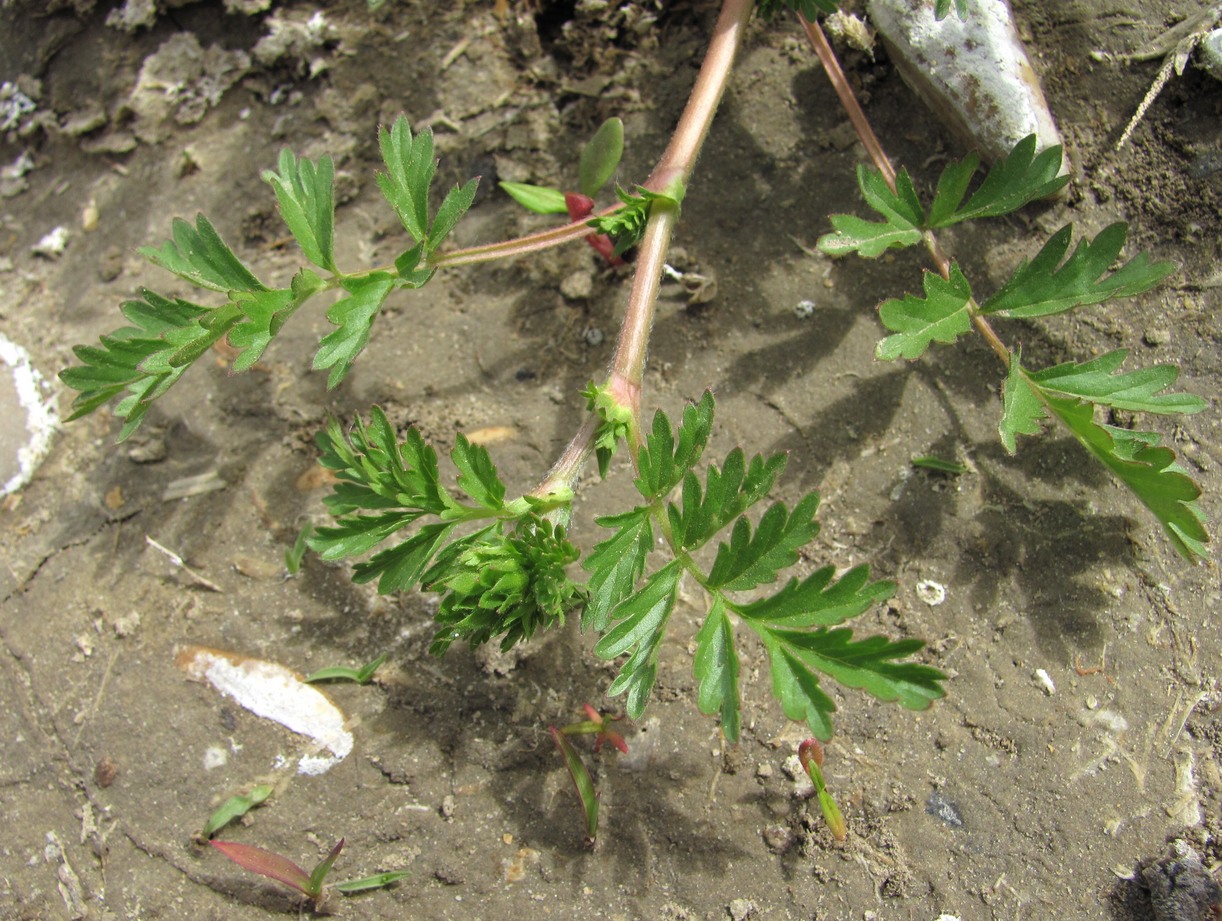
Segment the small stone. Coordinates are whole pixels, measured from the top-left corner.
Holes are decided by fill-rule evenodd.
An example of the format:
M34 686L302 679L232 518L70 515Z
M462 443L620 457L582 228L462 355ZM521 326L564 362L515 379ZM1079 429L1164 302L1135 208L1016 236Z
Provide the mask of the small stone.
M803 299L795 306L794 311L795 315L800 319L806 319L813 315L815 311L815 305L814 301L807 299Z
M728 911L732 921L745 921L755 915L757 910L755 904L749 900L740 898L731 900L728 906Z
M594 347L601 345L604 340L604 335L601 329L597 327L588 327L583 334L583 338L587 345Z
M582 270L571 273L561 282L560 289L561 294L566 300L575 301L587 300L593 292L593 276L590 272Z
M439 809L440 816L448 821L452 820L455 810L455 797L451 794L447 794L443 799Z
M121 638L126 638L134 635L140 626L141 616L138 612L132 611L115 619L112 626L116 637Z
M947 799L938 791L933 790L927 800L925 808L926 813L939 819L945 824L953 828L962 828L965 824L957 804Z
M114 761L108 757L104 757L95 765L94 774L94 780L97 785L102 788L106 788L112 785L117 777L118 772L118 768Z
M1171 338L1170 331L1162 327L1152 327L1145 330L1143 334L1143 341L1151 347L1155 347L1167 344Z
M918 583L916 587L916 594L921 601L931 607L940 605L945 602L947 595L945 587L936 581L927 579Z
M766 845L772 853L781 853L788 849L793 840L793 835L789 828L783 825L768 825L763 832L763 838Z
M66 249L71 235L65 226L57 226L42 237L32 249L34 255L49 259L58 259Z
M772 777L773 773L773 768L771 764L767 763L760 763L756 769L755 776L760 779L768 779Z

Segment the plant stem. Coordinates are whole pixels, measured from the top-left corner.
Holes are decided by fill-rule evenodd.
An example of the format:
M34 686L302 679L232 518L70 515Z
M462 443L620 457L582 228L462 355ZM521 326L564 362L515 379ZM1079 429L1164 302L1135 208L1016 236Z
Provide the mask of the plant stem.
M686 105L667 147L643 187L680 201L727 84L732 65L754 6L754 0L724 0L706 55ZM630 408L634 421L632 428L634 442L639 441L641 385L662 270L670 238L678 218L678 206L654 200L634 266L634 278L610 371L608 389L618 402ZM533 494L540 495L571 484L593 450L593 442L599 427L599 417L590 415ZM629 445L635 462L637 443ZM438 264L457 264L444 257Z
M804 30L859 138L876 168L880 171L892 192L896 192L896 172L854 94L832 48L820 26L798 15ZM984 316L979 313L978 305L973 298L968 305L973 324L1006 367L1010 366L1010 352ZM943 278L950 279L950 260L931 231L926 231L923 236L926 247Z
M623 207L618 204L588 216L577 222L505 241L449 251L433 258L430 263L437 268L443 268L474 264L543 250L588 236L592 231L588 221L611 214Z

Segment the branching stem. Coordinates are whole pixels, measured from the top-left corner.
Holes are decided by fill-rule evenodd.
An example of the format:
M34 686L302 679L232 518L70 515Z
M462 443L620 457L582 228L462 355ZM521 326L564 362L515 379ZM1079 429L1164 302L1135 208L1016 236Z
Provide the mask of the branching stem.
M896 172L856 98L833 50L820 26L798 15L804 30L858 136L873 164L880 171L892 192L896 192ZM968 305L973 324L1008 370L1010 363L1010 352L984 316L979 312L978 305L973 298ZM923 233L923 240L930 255L943 278L950 279L950 260L931 231Z

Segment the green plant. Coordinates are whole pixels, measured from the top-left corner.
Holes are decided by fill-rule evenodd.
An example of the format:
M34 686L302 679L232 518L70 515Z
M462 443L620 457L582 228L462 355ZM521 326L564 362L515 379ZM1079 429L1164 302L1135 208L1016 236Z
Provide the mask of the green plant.
M599 816L599 799L590 773L579 753L568 737L575 735L595 734L594 752L597 756L607 742L622 753L628 753L627 743L619 733L611 728L609 724L623 718L603 715L589 704L584 704L587 720L565 725L560 730L549 726L549 732L558 750L562 755L583 808L585 840L588 846L592 846L597 836Z
M581 610L581 625L598 636L594 652L621 665L609 693L625 695L628 715L639 718L654 686L660 648L684 578L698 585L706 601L693 664L701 711L719 715L727 739L740 737L738 631L757 637L769 656L773 692L789 719L804 721L820 739L831 736L834 702L820 683L822 676L917 710L943 695L941 672L911 659L922 646L918 639L856 638L845 624L894 592L892 582L871 580L864 565L839 575L828 565L801 579L783 575L817 533L818 496L808 492L792 506L769 500L786 460L731 450L720 464L701 466L714 421L711 394L685 409L678 425L660 411L646 427L641 406L644 362L664 258L690 178L752 9L751 0L725 0L696 84L673 136L651 174L610 209L563 207L581 219L515 240L449 251L441 247L474 198L475 180L433 197L435 165L430 132L413 134L405 117L379 133L384 168L377 181L411 241L390 265L345 272L334 261L333 163L282 153L277 171L264 174L307 262L284 289L269 289L228 247L205 217L174 223L171 241L142 251L153 263L224 301L213 307L148 291L122 308L131 325L75 352L81 364L60 375L77 392L74 419L113 401L125 439L192 362L223 337L238 351L234 371L249 369L289 318L319 293L339 293L314 360L332 388L344 379L384 305L396 290L423 286L441 269L525 254L598 233L637 249L633 279L617 347L606 378L584 390L590 412L552 467L533 488L512 499L487 450L458 435L450 457L457 478L448 486L436 453L413 427L403 437L376 407L346 430L335 420L317 437L323 463L339 481L326 504L335 522L315 529L306 542L327 561L355 558L354 578L388 593L418 587L441 596L432 651L441 655L455 640L511 646ZM908 174L892 172L812 19L829 0L764 0L761 9L795 8L879 168L858 170L861 192L882 220L837 216L820 246L826 253L876 257L891 248L926 243L940 271L925 277L924 295L886 301L879 314L890 334L878 346L880 359L917 358L934 342L952 342L975 327L1008 367L1000 435L1008 451L1049 417L1062 423L1157 516L1178 551L1191 559L1205 555L1208 537L1197 502L1199 491L1155 435L1094 421L1094 409L1192 413L1204 405L1197 397L1161 393L1176 377L1171 367L1117 374L1122 353L1034 372L992 331L991 318L1034 318L1147 290L1172 270L1139 256L1109 272L1125 236L1119 224L1067 254L1070 230L1059 231L992 296L978 303L963 272L939 251L932 231L964 221L1002 215L1061 188L1059 149L1037 154L1025 140L968 195L979 162L972 156L945 169L927 209ZM571 576L581 553L567 538L574 481L593 454L603 475L621 446L630 454L638 498L631 509L598 520L609 533L582 561L586 585ZM623 139L604 127L581 183L596 192L615 169ZM541 210L558 210L564 195L535 187L526 197ZM671 560L648 573L647 558L659 537Z
M354 668L346 666L329 666L314 672L305 678L306 683L329 681L348 681L363 685L370 683L378 669L386 662L389 656L384 653L359 668Z
M200 832L200 838L209 839L228 824L245 815L252 809L263 804L274 793L274 786L267 784L256 784L248 792L232 796L225 800L211 815Z
M231 841L211 840L210 844L230 860L249 871L277 881L299 892L313 903L316 909L322 906L331 891L348 894L386 887L407 876L409 871L389 871L326 886L326 879L346 842L341 838L326 856L309 872L281 854L262 848Z

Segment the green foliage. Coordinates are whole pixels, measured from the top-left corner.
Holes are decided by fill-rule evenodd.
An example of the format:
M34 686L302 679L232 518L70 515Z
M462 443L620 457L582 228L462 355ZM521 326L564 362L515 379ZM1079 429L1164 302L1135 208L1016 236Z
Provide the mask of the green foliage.
M521 183L502 181L498 183L501 188L522 206L535 213L542 214L566 214L568 210L564 193L556 189Z
M620 442L634 438L634 418L631 408L620 403L607 388L597 386L592 381L581 393L587 400L587 409L599 418L599 427L595 436L594 445L600 476L606 478L610 462Z
M1203 558L1209 538L1197 500L1201 492L1155 435L1094 423L1094 407L1165 414L1197 412L1206 405L1196 396L1162 392L1176 380L1176 369L1164 366L1118 374L1125 353L1119 350L1082 364L1066 363L1039 372L1023 368L1020 353L1009 354L999 433L1006 450L1015 453L1018 435L1039 435L1043 419L1056 418L1156 516L1178 552L1189 559ZM880 305L881 322L892 334L879 342L875 355L886 360L919 358L934 342L951 343L988 317L1029 320L1148 291L1175 271L1170 262L1152 262L1142 253L1114 269L1126 237L1126 225L1117 222L1068 252L1073 229L1068 225L1055 233L1030 262L1023 261L994 295L978 303L959 265L950 262L947 278L926 272L923 298L910 295ZM1035 136L1028 136L992 168L973 194L966 194L980 162L975 154L944 168L928 213L923 207L906 172L900 171L893 191L877 171L859 168L859 184L865 200L883 219L871 222L843 214L831 218L836 232L820 239L820 250L837 255L852 252L873 259L890 247L914 245L932 230L976 218L1001 216L1060 189L1068 179L1061 175L1061 151L1057 146L1036 154Z
M679 208L680 197L651 191L638 185L636 195L617 187L616 192L623 206L611 214L591 219L588 224L597 231L611 237L615 242L614 254L620 256L639 243L645 229L651 209L658 206Z
M391 129L380 132L387 170L378 181L415 243L397 258L393 270L379 269L353 274L340 273L334 258L334 166L327 156L316 163L283 150L276 170L262 174L275 192L281 215L307 260L328 277L302 266L285 288L267 288L229 247L206 216L198 215L194 224L178 218L172 222L171 238L161 246L139 250L149 261L202 291L224 295L225 303L212 307L142 289L142 299L126 301L121 310L131 324L101 337L100 345L74 349L79 364L60 373L61 381L78 392L73 404L73 420L115 401L114 413L126 421L118 437L125 439L140 425L152 403L180 379L188 367L224 338L238 352L231 369L240 373L254 366L290 317L316 294L338 290L343 294L326 313L336 328L322 339L314 360L315 369L329 369L328 387L337 387L367 343L374 322L392 290L421 287L433 276L433 255L473 201L477 179L449 192L430 222L428 207L430 190L436 169L430 132L413 135L402 116Z
M820 688L820 674L915 710L942 695L939 671L913 662L898 662L921 647L917 640L893 642L881 636L853 642L848 628L827 629L857 615L895 590L891 583L869 581L866 567L855 568L834 582L832 568L822 569L800 582L793 578L770 597L741 602L732 595L773 583L817 534L817 494L807 493L792 510L780 503L769 503L754 528L746 514L765 499L785 465L783 455L748 460L735 448L721 466L709 465L702 484L694 469L708 443L715 407L709 393L698 404L687 406L678 432L660 411L638 454L637 489L645 503L628 513L597 522L615 532L588 557L590 599L583 625L603 633L594 651L606 660L626 656L608 694L625 693L627 714L635 718L642 714L656 678L658 654L686 572L710 595L709 609L699 631L694 665L700 710L720 714L725 737L736 741L740 730L737 657L733 617L760 637L771 658L774 690L789 717L806 721L821 738L829 737L834 701ZM655 526L671 546L675 558L641 581ZM729 539L719 543L711 568L700 567L691 554L729 527Z
M347 681L362 685L370 683L378 669L387 661L389 654L383 653L359 668L355 668L347 666L327 666L312 673L303 680L308 683L338 681Z
M935 18L939 21L945 18L949 13L951 8L952 0L936 0L935 5ZM967 0L953 0L953 1L959 20L966 21L968 14Z
M1032 318L1061 313L1078 306L1096 304L1113 298L1133 296L1149 290L1176 270L1171 262L1150 263L1145 253L1139 254L1114 272L1108 270L1116 261L1126 237L1126 224L1116 223L1102 230L1093 241L1081 240L1071 256L1062 263L1073 230L1068 224L1053 235L1030 263L1024 261L1001 288L980 306L980 312L1014 318Z
M203 838L210 838L228 824L245 815L252 809L264 803L275 791L271 785L260 784L252 787L247 793L231 796L212 813L199 834Z
M623 121L615 116L605 120L591 139L583 148L579 162L579 192L592 198L598 193L615 172L623 155L624 143Z
M910 295L900 299L887 300L880 307L880 318L884 326L896 334L879 341L875 356L881 360L910 359L919 358L933 342L951 343L971 329L971 292L969 284L956 264L952 264L950 280L931 272L924 273L925 299Z

